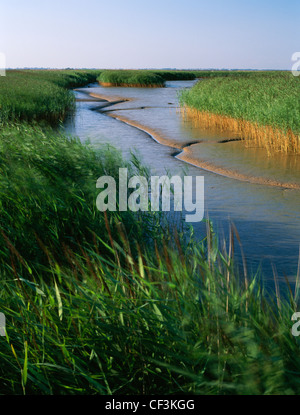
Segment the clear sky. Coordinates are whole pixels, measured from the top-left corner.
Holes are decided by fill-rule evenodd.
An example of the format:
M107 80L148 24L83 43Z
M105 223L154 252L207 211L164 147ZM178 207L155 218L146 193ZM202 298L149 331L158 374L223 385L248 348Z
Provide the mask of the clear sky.
M7 67L101 68L216 68L291 69L291 57L293 53L300 50L300 0L294 0L104 0L0 0L0 51L6 54Z

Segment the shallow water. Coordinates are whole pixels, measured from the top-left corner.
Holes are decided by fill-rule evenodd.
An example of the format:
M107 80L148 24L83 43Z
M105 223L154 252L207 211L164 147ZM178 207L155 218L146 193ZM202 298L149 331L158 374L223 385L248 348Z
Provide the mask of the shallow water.
M124 98L131 100L103 108L101 112L94 110L104 104L100 102L77 102L77 111L73 118L67 121L65 127L67 131L76 135L84 142L88 141L96 148L103 143L109 143L122 151L127 159L134 148L153 174L163 174L167 171L172 175L180 173L184 170L186 175L204 176L205 186L205 212L213 222L217 232L228 237L229 221L233 221L238 230L250 273L257 271L260 264L266 282L273 285L273 273L271 264L275 264L280 280L284 280L285 274L292 283L296 275L299 252L300 230L299 190L248 182L246 177L256 177L281 183L293 183L300 186L300 165L298 157L279 155L269 159L263 149L246 149L241 142L219 143L236 137L200 129L183 118L178 108L178 94L181 88L191 87L195 81L173 81L167 83L167 88L105 88L95 85L75 91L76 98L87 98L86 92L108 97L108 100ZM211 164L220 168L217 172L226 171L243 174L237 179L214 173L186 163L181 158L193 162ZM171 147L157 143L146 132L112 117L119 117L142 128L144 127ZM200 238L204 235L205 224L197 222L194 226L196 235ZM180 149L194 142L185 151L180 153Z

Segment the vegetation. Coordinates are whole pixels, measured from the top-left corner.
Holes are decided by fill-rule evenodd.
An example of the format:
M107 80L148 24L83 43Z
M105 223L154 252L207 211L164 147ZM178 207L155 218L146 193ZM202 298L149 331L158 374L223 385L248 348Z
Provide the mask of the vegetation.
M266 148L270 154L275 151L300 153L300 80L288 72L242 72L238 73L232 72L226 76L221 76L217 75L199 82L191 90L182 92L181 101L185 115L194 120L205 127L216 127L223 130L230 130L240 135L245 141L248 146L255 145Z
M99 83L104 86L117 86L140 87L163 87L165 82L169 80L182 80L195 79L195 75L193 72L185 71L177 71L149 70L106 70L102 72L98 78Z
M100 71L72 71L74 70L56 71L52 70L36 71L7 71L7 76L0 78L0 122L4 122L17 120L38 121L45 120L53 124L57 123L59 120L63 120L68 110L72 108L74 104L74 96L70 93L69 88L79 87L91 82L95 82Z
M291 317L298 302L298 291L288 301L275 296L268 297L258 279L248 278L246 271L239 276L231 255L219 250L217 239L209 226L205 240L199 243L191 240L184 244L182 235L161 225L161 218L148 214L141 217L129 212L108 212L106 216L95 209L96 179L103 174L117 176L118 170L124 163L116 152L108 149L97 152L83 145L77 140L38 126L21 124L1 130L1 179L0 183L1 207L0 221L1 283L0 309L7 318L7 337L0 340L0 394L79 394L142 394L189 393L222 394L255 394L300 393L297 378L300 365L297 350L299 343L291 334ZM142 168L134 158L130 166L133 175Z
M157 213L108 212L104 214L96 210L96 179L103 174L118 177L118 168L127 166L115 150L105 147L96 152L76 139L35 123L23 122L0 125L0 270L1 280L0 311L6 315L6 337L0 337L0 394L300 394L298 378L300 370L299 340L291 335L291 316L299 304L299 278L293 295L292 289L282 298L275 278L276 294L267 294L258 276L248 276L246 268L241 273L234 264L233 241L237 230L232 229L229 249L221 248L209 223L204 241L196 242L189 233L181 234L176 228L172 230ZM128 166L132 174L147 175L147 171L134 156ZM44 98L48 90L34 89ZM24 103L31 96L24 91ZM49 119L45 111L40 118Z
M95 153L88 147L82 145L78 139L55 132L48 128L34 127L23 123L8 127L3 127L0 136L0 226L2 243L0 261L1 266L5 267L10 263L11 251L12 246L20 253L30 269L38 269L48 262L50 253L52 258L60 264L63 257L61 253L62 246L66 245L78 249L78 243L82 247L93 242L96 235L103 235L104 217L98 214L95 203L96 193L96 180L102 175L110 175L115 176L119 173L118 168L121 164L120 157L117 152L105 148L99 152ZM132 214L124 212L123 219L126 223L129 236L134 231L136 236L142 236L135 225L136 218ZM109 239L103 236L107 243ZM148 230L145 225L144 231Z

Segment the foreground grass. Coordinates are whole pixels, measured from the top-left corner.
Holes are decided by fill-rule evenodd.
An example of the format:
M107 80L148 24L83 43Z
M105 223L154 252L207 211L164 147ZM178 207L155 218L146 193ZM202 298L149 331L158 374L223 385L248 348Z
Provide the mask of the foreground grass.
M82 145L78 139L57 133L48 127L31 126L25 123L20 123L10 127L2 127L0 134L0 225L1 254L0 261L3 267L10 263L11 250L16 249L25 260L29 268L33 268L48 262L50 252L53 260L58 261L64 257L61 253L61 246L67 245L73 248L78 245L82 247L94 241L95 235L105 234L104 241L109 241L108 236L104 230L104 218L97 213L95 199L97 195L96 186L97 179L103 175L117 176L119 167L125 166L118 152L110 150L105 147L100 151L96 153L88 147ZM129 212L123 212L122 217L130 236L133 230L137 236L143 236L137 232L136 218ZM121 219L119 215L115 212L114 217ZM128 166L131 171L135 168ZM148 228L144 226L145 233Z
M298 292L284 300L265 292L258 279L249 278L245 272L240 274L234 265L232 255L218 249L218 242L209 226L204 241L194 242L163 226L160 218L150 215L138 216L130 212L100 214L95 207L97 178L104 174L116 177L120 166L125 164L114 150L103 150L96 153L76 140L43 128L20 124L1 129L0 232L1 285L0 310L6 315L7 337L0 339L0 394L7 394L286 394L298 394L300 365L298 354L299 341L291 335L291 316L298 305ZM132 173L146 174L136 161L130 167Z
M186 115L203 126L216 127L225 130L230 130L240 135L245 140L247 145L255 145L266 148L270 154L277 151L300 153L300 84L299 79L288 72L254 72L250 73L242 72L238 73L230 72L230 76L221 76L217 73L213 76L200 82L190 90L182 92L181 103L186 109Z
M101 71L83 71L63 70L59 71L41 70L37 71L29 70L15 71L7 71L6 77L0 77L0 122L8 122L21 120L32 121L38 121L45 120L49 123L54 124L61 120L63 120L68 110L72 109L74 105L74 96L70 93L69 88L79 87L85 85L90 82L94 82Z
M181 249L162 248L163 254L154 255L145 249L135 258L130 252L128 240L122 246L112 241L111 252L116 259L109 260L91 247L80 254L65 250L70 262L69 266L60 267L53 263L37 279L29 275L26 279L2 271L1 308L7 319L7 337L0 340L1 370L1 393L28 394L266 394L299 394L299 362L298 355L299 341L290 334L292 306L281 301L279 310L264 297L264 293L253 282L249 285L239 282L233 269L222 256L200 244L182 254ZM99 239L98 250L102 246Z

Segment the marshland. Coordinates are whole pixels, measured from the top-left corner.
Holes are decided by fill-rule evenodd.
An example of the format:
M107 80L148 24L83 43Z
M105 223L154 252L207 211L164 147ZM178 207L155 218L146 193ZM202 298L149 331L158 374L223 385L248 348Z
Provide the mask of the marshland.
M299 340L291 334L291 316L299 307L299 273L298 262L300 231L299 200L300 173L299 168L299 79L286 72L196 71L115 71L105 70L31 71L7 71L7 77L0 77L0 241L1 285L0 308L7 318L6 337L0 339L0 394L299 394ZM119 168L126 167L132 175L152 176L153 172L205 176L206 219L197 227L186 228L180 218L157 212L98 212L96 181L102 174L118 178Z

